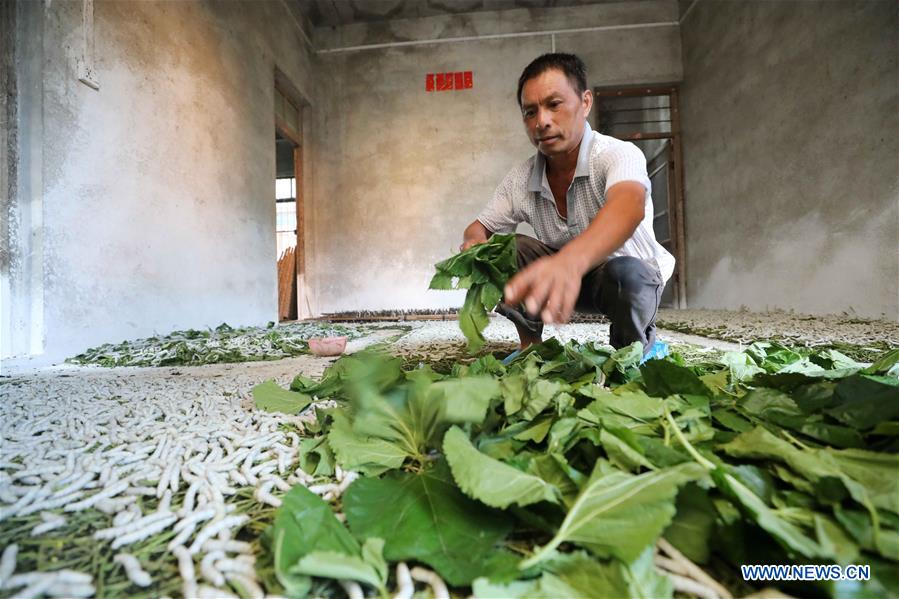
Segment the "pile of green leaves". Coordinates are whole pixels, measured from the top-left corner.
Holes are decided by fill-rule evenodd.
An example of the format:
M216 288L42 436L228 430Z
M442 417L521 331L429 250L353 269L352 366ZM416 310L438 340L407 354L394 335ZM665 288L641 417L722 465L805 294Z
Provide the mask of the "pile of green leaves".
M318 383L299 376L291 386L294 393L336 399L337 407L318 411L317 425L301 449L301 466L312 475L327 474L335 465L364 474L342 496L343 525L326 503L301 486L289 491L266 538L277 579L289 596L304 596L315 578L351 579L384 592L389 585L389 562L412 560L433 568L457 591L481 597L671 597L672 583L653 567L653 549L661 537L723 580L739 580L739 564L871 564L872 579L864 583L819 583L816 593L839 597L859 590L873 597L899 593L899 348L866 367L833 350L806 357L774 344L755 344L744 352L726 353L714 362L686 365L678 354L641 365L639 344L616 351L593 344L560 344L553 339L527 350L508 367L489 354L444 376L425 366L405 372L399 359L369 351L339 359Z
M365 335L365 329L331 324L307 323L294 323L276 326L271 322L268 327L243 327L235 328L223 323L214 329L176 331L169 334L115 344L106 344L90 349L66 361L77 364L95 364L107 367L132 366L191 366L207 364L275 360L309 353L307 339L316 337L345 336L354 339Z
M459 314L459 326L468 341L469 352L474 353L481 349L485 342L482 332L489 323L487 313L495 307L502 297L505 284L517 270L516 238L514 234L498 235L492 236L487 242L476 245L454 256L435 265L436 273L428 286L432 289L468 289L464 303Z

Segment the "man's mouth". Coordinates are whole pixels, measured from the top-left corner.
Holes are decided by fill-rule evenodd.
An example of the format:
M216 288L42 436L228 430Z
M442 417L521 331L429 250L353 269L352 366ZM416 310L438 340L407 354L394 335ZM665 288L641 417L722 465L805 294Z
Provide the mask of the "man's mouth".
M553 140L558 139L559 136L555 135L554 136L550 136L539 138L538 137L538 142L542 143Z

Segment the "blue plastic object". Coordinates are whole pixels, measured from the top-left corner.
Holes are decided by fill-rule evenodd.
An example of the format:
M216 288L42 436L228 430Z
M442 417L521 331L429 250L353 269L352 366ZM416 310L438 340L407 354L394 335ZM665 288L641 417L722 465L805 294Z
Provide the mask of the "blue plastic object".
M513 352L500 362L504 365L508 365L512 362L520 355L522 350L518 349Z
M656 340L650 349L640 362L642 364L651 359L660 359L669 355L670 351L668 344L662 341Z

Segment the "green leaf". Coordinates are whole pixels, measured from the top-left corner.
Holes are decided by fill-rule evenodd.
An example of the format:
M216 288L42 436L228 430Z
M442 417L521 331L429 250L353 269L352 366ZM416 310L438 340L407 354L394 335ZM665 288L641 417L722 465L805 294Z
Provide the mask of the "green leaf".
M272 380L268 380L254 387L252 393L256 407L269 412L281 412L289 414L298 414L312 402L312 398L306 394L285 390Z
M476 245L435 265L436 273L429 284L431 289L469 288L459 316L459 326L468 341L468 352L475 353L484 346L483 330L489 322L487 311L492 310L502 297L502 290L508 280L517 270L516 236L512 233L507 235L494 235L485 243ZM451 284L456 278L456 285Z
M354 470L369 476L376 476L387 470L401 467L406 458L411 455L402 447L394 442L369 436L358 434L353 430L347 415L338 411L332 414L333 420L331 427L328 433L328 442L334 452L338 463L346 470Z
M707 491L694 484L687 484L681 490L677 497L676 506L676 515L664 533L664 537L690 560L700 564L706 563L710 556L710 540L714 529L715 519L715 509Z
M511 505L525 506L542 501L558 502L559 490L539 478L516 469L481 453L471 445L467 435L457 427L453 427L445 434L443 448L446 459L452 471L453 477L461 490L467 495L489 506L504 509Z
M836 403L824 412L843 423L859 430L866 430L874 427L880 422L899 418L899 379L870 375L855 375L842 380L837 384L834 395Z
M899 376L899 372L895 368L899 361L899 347L888 351L883 354L867 368L863 372L866 374L870 374L895 376Z
M707 387L693 371L668 360L649 360L639 367L643 377L644 385L648 394L657 397L665 397L677 394L712 396L712 390Z
M354 482L343 496L345 513L351 530L358 538L379 537L385 539L384 556L390 561L414 559L429 564L451 585L467 585L484 573L485 561L497 541L509 531L511 522L500 512L488 509L463 495L456 486L446 466L439 463L419 474L392 472L380 479L362 478Z
M675 513L674 501L679 485L704 476L705 471L694 462L681 465L634 476L619 471L592 477L568 513L554 538L535 555L523 563L522 567L532 566L547 558L550 553L563 542L574 542L601 556L613 556L630 563L658 538Z
M290 595L307 595L310 584L308 577L292 571L293 567L305 556L313 552L330 552L345 555L358 555L360 550L359 545L343 525L335 517L327 503L301 485L296 485L282 499L282 505L277 511L273 525L273 547L275 572L278 580Z
M290 569L291 574L297 574L342 580L353 580L365 583L378 588L383 588L383 583L374 567L360 557L354 556L332 551L313 551L301 558L297 564Z

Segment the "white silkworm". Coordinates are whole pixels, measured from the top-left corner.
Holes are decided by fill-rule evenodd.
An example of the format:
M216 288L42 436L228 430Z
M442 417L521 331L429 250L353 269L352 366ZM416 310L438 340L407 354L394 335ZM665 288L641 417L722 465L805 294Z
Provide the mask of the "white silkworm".
M213 508L205 508L205 509L194 512L181 520L174 526L174 530L177 531L181 530L193 524L212 518L216 515L216 510Z
M42 524L35 526L31 531L31 536L37 536L61 527L65 526L66 522L66 518L60 515L56 516L53 515L45 516L46 513L42 513L41 515L44 520Z
M196 524L191 523L184 528L171 540L167 546L168 550L173 550L177 546L183 545L186 542L196 529Z
M113 549L140 541L167 528L171 523L177 520L177 516L171 514L164 518L150 524L144 528L136 530L135 531L116 538L112 545Z
M216 561L215 564L216 569L221 572L229 572L243 574L254 575L255 570L252 563L249 563L245 560L232 559L228 558L221 558Z
M185 515L193 511L196 494L200 485L199 481L195 481L190 484L186 493L182 508L179 513Z
M83 491L74 491L74 492L66 496L38 501L20 510L17 515L22 516L28 515L37 511L54 509L65 506L74 500L83 495Z
M114 558L114 562L118 563L122 565L129 580L134 584L141 587L146 587L152 585L152 579L148 573L142 569L140 562L135 556L125 553L119 553Z
M140 516L140 512L128 509L118 512L114 518L112 523L114 528L120 527L132 521L136 518Z
M239 585L248 596L252 599L263 599L265 595L260 586L249 576L238 573L228 574L226 578L229 583Z
M84 473L84 474L71 483L53 494L54 497L61 497L83 488L94 479L94 475L92 472Z
M283 492L287 492L291 490L292 486L281 478L273 475L269 475L261 479L264 482L272 481L273 485Z
M179 573L183 581L182 588L183 596L187 598L197 596L197 588L193 558L188 550L182 546L178 546L171 549L178 561Z
M231 540L224 541L220 540L212 539L204 542L202 549L206 551L219 551L229 553L235 553L246 554L251 552L252 548L251 544L243 541Z
M217 522L210 523L201 530L188 550L193 554L198 552L203 543L221 531L231 527L239 526L247 520L245 515L228 516Z
M237 595L224 590L206 585L200 585L191 597L197 597L197 599L240 599Z
M13 574L15 570L18 551L18 544L11 544L6 547L3 552L2 557L0 557L0 588L3 588L4 584Z
M76 599L92 597L96 594L96 588L90 584L72 584L56 581L45 591L48 596L70 599Z
M66 506L65 511L77 511L91 507L98 501L102 499L110 498L126 490L129 484L128 481L120 481L108 487L103 490L83 500Z
M162 512L168 512L171 505L172 496L172 492L170 489L166 489L163 494L161 499L158 505L157 511Z
M364 599L364 594L361 587L358 583L354 581L349 581L343 580L338 582L346 593L349 599Z
M451 599L448 590L442 578L434 572L420 567L413 567L410 572L411 577L415 580L428 584L431 588L435 599Z
M396 578L398 586L397 592L394 596L394 599L411 599L415 591L413 581L408 567L405 562L399 562L396 567Z
M201 574L204 578L215 586L223 586L225 583L225 577L217 568L214 563L216 559L223 557L224 553L220 551L213 551L206 554L201 561L200 566L200 570Z
M32 583L27 585L26 588L10 597L10 599L33 599L45 594L48 589L53 586L56 581L54 577L52 575L38 579Z

